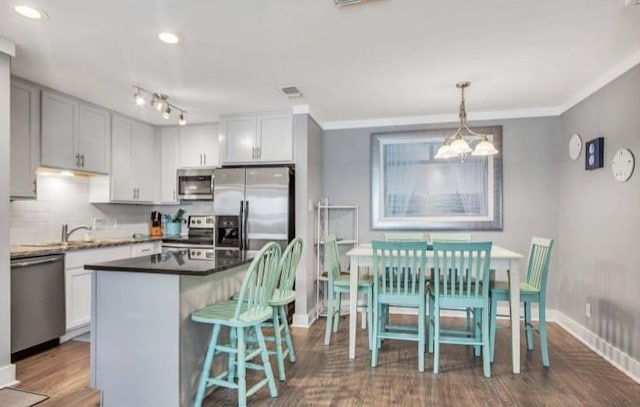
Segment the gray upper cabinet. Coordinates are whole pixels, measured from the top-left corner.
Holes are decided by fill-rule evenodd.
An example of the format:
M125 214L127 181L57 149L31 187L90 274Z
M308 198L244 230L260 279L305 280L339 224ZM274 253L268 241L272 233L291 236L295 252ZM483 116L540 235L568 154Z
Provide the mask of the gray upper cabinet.
M220 123L220 140L223 146L224 155L223 164L254 163L289 163L294 161L293 150L293 125L292 115L288 113L267 113L261 114L236 115L223 117Z
M40 91L37 87L12 79L11 88L10 164L10 198L36 198L36 171L39 164L40 108Z
M176 189L177 185L178 151L178 129L175 127L164 127L157 130L157 147L159 150L159 160L158 164L159 168L157 172L159 176L157 180L157 203L164 204L175 204L179 203Z
M108 168L110 145L110 115L107 110L81 102L73 98L49 91L42 91L41 153L40 160L42 166L99 173L108 173Z
M218 127L215 123L205 125L196 125L182 126L178 128L179 142L179 167L184 168L215 167L220 166L218 136Z

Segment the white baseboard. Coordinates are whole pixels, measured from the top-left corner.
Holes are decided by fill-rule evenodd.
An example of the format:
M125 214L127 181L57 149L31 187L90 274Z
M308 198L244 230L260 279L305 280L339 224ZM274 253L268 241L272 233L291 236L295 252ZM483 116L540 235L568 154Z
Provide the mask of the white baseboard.
M294 313L291 326L294 327L305 328L309 328L315 320L315 309L309 314L302 314Z
M90 324L88 324L83 326L75 328L66 332L63 336L60 337L60 343L62 343L70 340L77 336L90 332Z
M640 361L634 359L629 355L607 342L602 338L598 336L582 325L560 312L556 311L557 315L556 322L564 329L573 336L610 363L637 383L640 383Z
M16 379L16 368L14 364L9 364L4 366L0 366L0 388L15 385L19 383Z

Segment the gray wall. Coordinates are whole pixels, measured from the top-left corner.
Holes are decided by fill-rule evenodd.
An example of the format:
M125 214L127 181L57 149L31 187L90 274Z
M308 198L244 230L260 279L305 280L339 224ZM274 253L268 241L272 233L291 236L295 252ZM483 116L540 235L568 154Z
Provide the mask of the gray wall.
M296 297L294 321L296 325L308 326L311 322L309 318L315 301L315 276L313 242L314 238L314 202L318 201L321 195L322 187L322 161L321 157L322 129L309 114L295 114L294 119L296 177L295 181L296 195L295 202L296 212L296 235L302 238L304 243L304 249L296 279Z
M524 254L528 252L531 237L535 235L556 238L558 218L557 206L558 168L559 157L564 155L564 146L560 142L560 119L556 117L546 118L518 119L495 121L472 122L471 125L503 125L503 168L504 230L496 232L472 232L474 239L492 240L498 245L506 247ZM360 206L360 241L367 241L383 238L384 231L371 230L370 197L370 134L376 132L457 127L452 123L432 125L350 129L326 131L324 135L323 154L323 175L324 183L323 196L336 203L358 202ZM554 308L558 301L558 294L550 283L549 306ZM557 273L556 256L552 256L552 274Z
M560 293L559 310L597 335L635 359L640 361L640 240L640 175L637 161L635 173L627 183L620 183L614 180L610 166L613 155L620 148L629 148L640 160L640 66L636 66L562 115L561 120L561 138L562 154L559 164L559 210L557 254L560 278L557 282ZM579 133L584 142L600 136L605 137L604 168L592 171L584 171L584 150L578 161L569 160L567 152L568 140L573 133ZM590 320L585 317L585 305L588 301L592 307Z

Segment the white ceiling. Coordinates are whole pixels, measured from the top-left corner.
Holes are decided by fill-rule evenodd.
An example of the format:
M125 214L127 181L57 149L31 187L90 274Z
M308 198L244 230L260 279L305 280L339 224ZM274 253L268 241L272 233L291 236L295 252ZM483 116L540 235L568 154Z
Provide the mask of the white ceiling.
M0 0L0 35L16 43L16 56L11 67L14 74L155 124L169 124L153 108L133 105L133 83L170 96L170 102L187 110L189 122L216 121L220 114L284 109L297 105L308 105L312 115L328 128L375 123L376 119L389 118L401 121L455 118L460 96L454 84L467 79L474 84L466 93L470 121L499 114L503 117L558 114L608 81L640 61L640 6L625 6L625 0L372 0L355 6L335 7L332 0L157 0L153 1L39 0L12 1ZM14 13L13 6L24 2L43 8L50 17L45 21L31 21ZM158 31L171 30L183 39L179 45L170 46L157 41ZM288 100L279 89L292 84L299 87L304 97Z

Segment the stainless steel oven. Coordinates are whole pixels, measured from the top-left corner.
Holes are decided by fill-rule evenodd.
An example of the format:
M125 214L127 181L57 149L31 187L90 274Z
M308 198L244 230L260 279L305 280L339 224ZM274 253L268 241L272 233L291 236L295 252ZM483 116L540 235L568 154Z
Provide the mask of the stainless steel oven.
M177 184L178 198L181 200L213 200L214 176L213 169L181 169L177 171Z
M164 238L162 245L163 250L180 250L185 252L190 259L208 260L214 258L214 217L210 215L193 215L188 217L188 235L169 238Z

